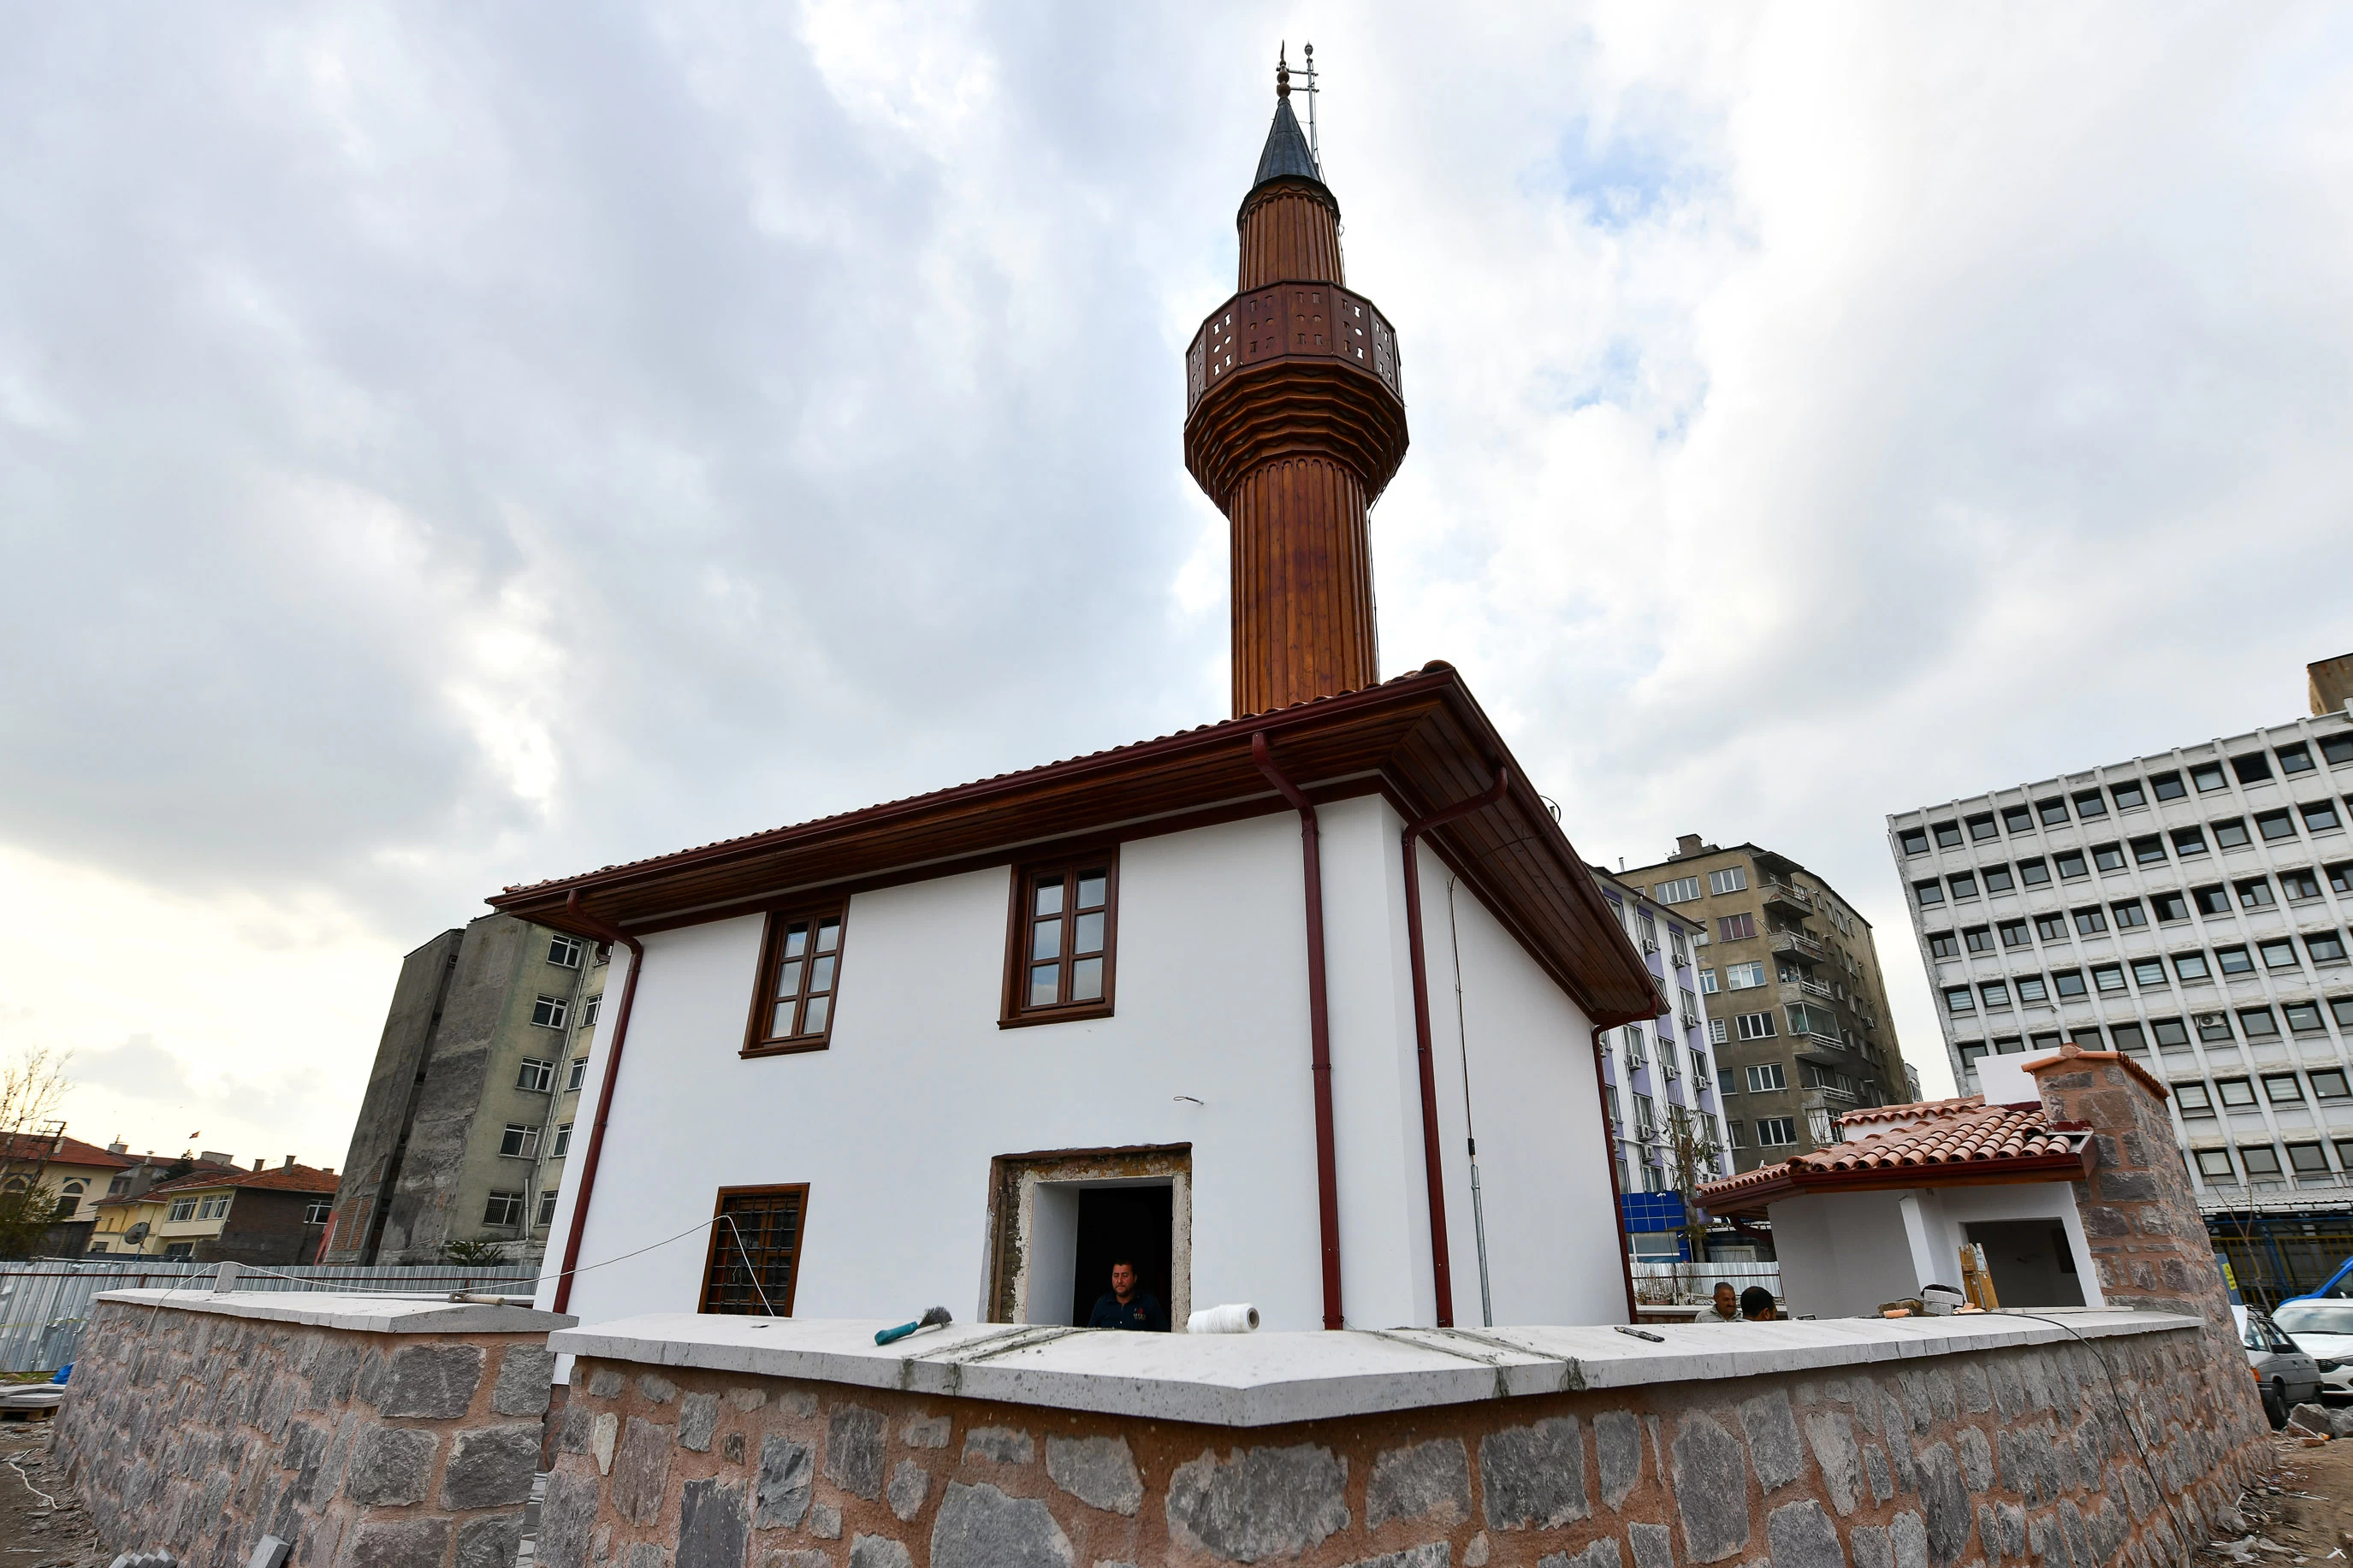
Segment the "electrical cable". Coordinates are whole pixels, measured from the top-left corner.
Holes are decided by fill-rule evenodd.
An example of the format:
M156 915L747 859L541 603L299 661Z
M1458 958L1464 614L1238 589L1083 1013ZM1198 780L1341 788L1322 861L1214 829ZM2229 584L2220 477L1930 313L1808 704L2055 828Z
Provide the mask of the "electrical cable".
M2042 1321L2063 1329L2093 1352L2102 1366L2122 1424L2134 1439L2137 1453L2170 1521L2181 1537L2185 1567L2194 1563L2195 1544L2191 1531L2186 1530L2152 1464L2146 1445L2123 1400L2112 1364L2099 1345L2063 1321L2014 1309L2000 1309L2000 1314Z

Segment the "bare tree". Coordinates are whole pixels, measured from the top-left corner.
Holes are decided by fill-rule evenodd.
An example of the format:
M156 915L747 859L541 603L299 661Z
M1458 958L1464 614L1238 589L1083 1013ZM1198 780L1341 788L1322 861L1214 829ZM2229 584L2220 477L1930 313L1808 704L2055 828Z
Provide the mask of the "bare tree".
M31 1255L58 1215L58 1195L43 1188L42 1176L64 1132L64 1122L55 1115L70 1086L65 1071L69 1054L55 1054L44 1047L28 1047L13 1059L0 1061L0 1258L21 1258Z
M1696 1118L1683 1105L1670 1103L1663 1132L1663 1151L1668 1184L1683 1199L1683 1222L1682 1230L1689 1258L1679 1270L1680 1294L1694 1294L1705 1260L1705 1240L1709 1223L1702 1217L1695 1202L1696 1188L1719 1175L1721 1149L1716 1140L1713 1118Z

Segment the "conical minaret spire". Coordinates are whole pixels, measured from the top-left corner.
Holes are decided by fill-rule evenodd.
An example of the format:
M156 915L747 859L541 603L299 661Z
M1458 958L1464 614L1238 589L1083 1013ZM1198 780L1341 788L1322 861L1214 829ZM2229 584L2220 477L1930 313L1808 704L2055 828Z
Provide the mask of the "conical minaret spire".
M1289 70L1278 63L1276 109L1254 181L1240 206L1238 294L1206 321L1188 353L1187 465L1230 521L1232 558L1231 653L1234 713L1238 717L1372 685L1379 679L1366 512L1403 458L1408 440L1395 332L1368 300L1344 288L1338 208L1290 104Z

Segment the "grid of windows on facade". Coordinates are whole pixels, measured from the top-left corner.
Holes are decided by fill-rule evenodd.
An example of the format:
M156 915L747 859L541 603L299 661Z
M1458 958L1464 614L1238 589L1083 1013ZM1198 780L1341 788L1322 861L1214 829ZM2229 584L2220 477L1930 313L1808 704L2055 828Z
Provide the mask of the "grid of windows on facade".
M2032 1033L1956 1041L1956 1053L1966 1069L1990 1054L2046 1054L2069 1042L2085 1050L2113 1049L2135 1058L2146 1067L2152 1065L2151 1050L2189 1050L2193 1038L2210 1046L2228 1046L2241 1034L2260 1043L2283 1031L2296 1037L2326 1038L2332 1020L2340 1033L2353 1035L2353 994L2310 1001L2168 1016L2111 1020L2104 1024L2087 1023Z
M2317 773L2318 768L2353 765L2353 731L2319 737L2320 757L2316 761L2311 744L2299 741L2148 773L2143 777L2115 780L2103 786L2052 791L2031 803L1903 829L1898 833L1898 849L1905 858L2009 837L2032 837L2044 828L2073 825L2099 826L2157 804L2226 794L2234 781L2242 787ZM2242 847L2257 836L2274 842L2298 837L2299 825L2308 834L2342 831L2344 814L2337 801L2325 800L2278 807L2251 818L2242 816L2221 816L2209 823L2217 847ZM2208 832L2187 827L2103 847L2118 864L2126 852L2138 863L2152 864L2167 858L2167 850L2193 857L2208 853Z
M167 1223L209 1220L225 1216L229 1210L231 1194L222 1194L175 1199L167 1210Z

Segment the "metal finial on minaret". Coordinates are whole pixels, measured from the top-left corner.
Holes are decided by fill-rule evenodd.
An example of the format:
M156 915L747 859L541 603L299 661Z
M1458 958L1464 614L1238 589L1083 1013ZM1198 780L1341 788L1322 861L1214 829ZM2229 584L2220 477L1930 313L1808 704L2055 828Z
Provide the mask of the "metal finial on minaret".
M1313 44L1309 42L1303 46L1304 61L1301 73L1304 80L1308 109L1308 130L1310 152L1319 177L1323 175L1316 126L1317 74L1314 60Z
M1276 76L1276 89L1279 98L1286 98L1290 95L1289 74L1287 64L1287 42L1279 46L1278 67Z

